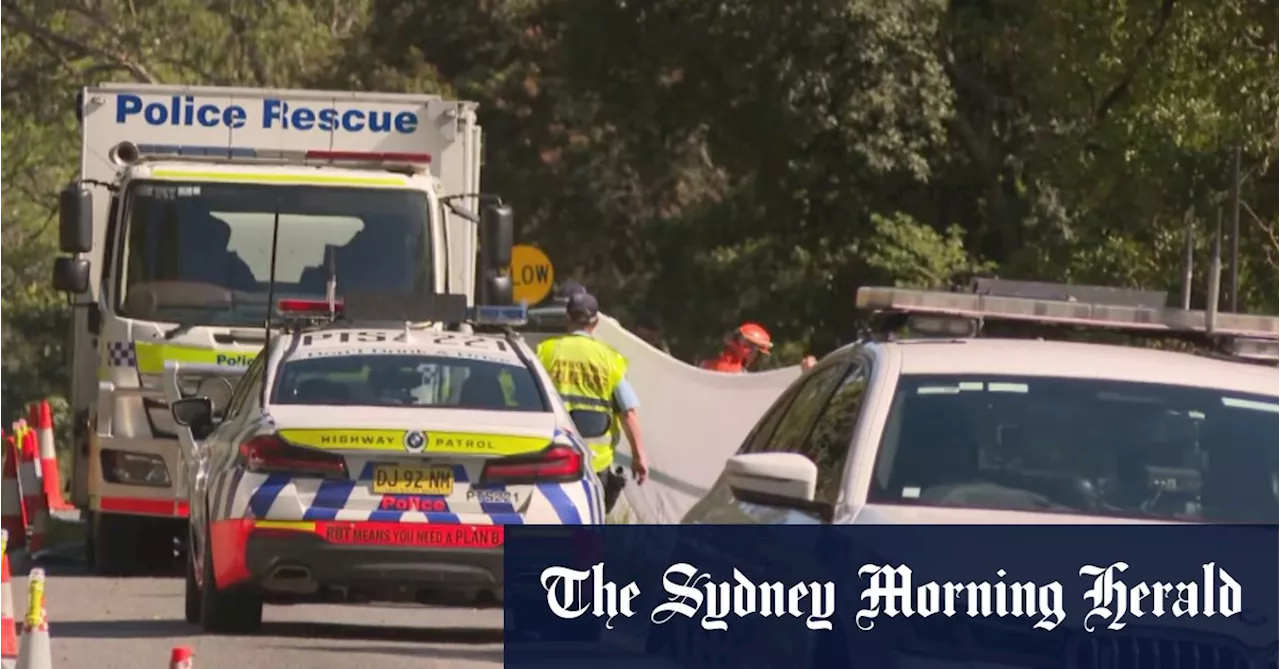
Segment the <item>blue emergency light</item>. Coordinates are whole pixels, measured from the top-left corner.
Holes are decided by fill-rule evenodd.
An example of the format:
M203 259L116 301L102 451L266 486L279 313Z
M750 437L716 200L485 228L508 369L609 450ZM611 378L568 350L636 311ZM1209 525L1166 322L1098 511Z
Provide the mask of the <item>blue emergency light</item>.
M231 159L238 158L258 158L258 152L253 148L243 148L219 146L146 144L140 144L136 146L139 157L148 156L206 157Z
M476 306L472 311L472 322L478 324L493 325L521 326L527 323L529 310L527 303L523 302L517 305L484 305Z

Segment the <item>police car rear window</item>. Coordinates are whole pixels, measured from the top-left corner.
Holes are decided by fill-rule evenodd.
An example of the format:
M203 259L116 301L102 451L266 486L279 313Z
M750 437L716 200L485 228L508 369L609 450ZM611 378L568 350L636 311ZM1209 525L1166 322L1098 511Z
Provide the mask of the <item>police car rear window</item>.
M412 354L378 354L316 357L289 361L282 365L273 392L272 402L276 404L399 407L431 407L499 411L545 412L550 411L533 375L526 367L485 360Z

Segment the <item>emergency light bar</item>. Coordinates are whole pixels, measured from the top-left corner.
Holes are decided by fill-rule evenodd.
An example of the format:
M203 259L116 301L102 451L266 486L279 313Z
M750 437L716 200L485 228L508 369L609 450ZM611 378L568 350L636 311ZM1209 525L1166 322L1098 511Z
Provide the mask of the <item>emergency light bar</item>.
M286 316L316 316L331 314L329 302L323 299L282 299L277 302L277 313ZM334 301L332 313L338 315L344 313L344 305L341 299Z
M459 294L402 295L348 291L345 296L346 300L345 316L353 322L372 323L462 323L468 317L467 296Z
M467 320L479 325L520 326L527 323L529 311L526 303L515 305L486 305L467 310L465 295L443 294L412 297L369 294L348 294L349 306L343 299L335 300L331 315L348 317L351 321L366 322L433 322L458 323ZM291 298L277 300L277 312L284 317L325 317L331 314L328 301L324 299L310 299Z
M527 303L522 302L521 304L508 306L488 305L477 306L472 311L472 322L481 325L501 325L517 327L528 323L529 312Z
M111 158L119 164L132 164L140 161L170 158L210 161L243 162L260 162L306 166L323 165L389 168L394 167L405 167L421 171L431 164L432 156L428 153L330 151L312 150L265 150L249 147L210 146L204 145L138 144L123 142L112 149Z
M1243 337L1230 340L1230 352L1232 356L1245 359L1275 363L1280 360L1280 342L1269 340Z
M856 306L861 309L916 314L941 315L982 320L1018 321L1048 324L1083 326L1131 331L1210 334L1249 338L1271 342L1280 341L1280 318L1242 314L1218 313L1212 320L1212 330L1205 312L1166 308L1139 307L1111 304L1038 299L879 287L862 287L857 291Z

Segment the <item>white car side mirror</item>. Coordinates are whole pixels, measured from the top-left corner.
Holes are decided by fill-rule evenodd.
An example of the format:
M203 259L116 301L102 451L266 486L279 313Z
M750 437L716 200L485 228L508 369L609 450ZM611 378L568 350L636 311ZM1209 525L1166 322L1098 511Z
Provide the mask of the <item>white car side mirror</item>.
M723 471L725 481L735 497L744 502L800 510L818 514L825 520L830 521L830 505L815 502L814 497L818 475L817 465L803 455L796 453L754 453L733 456L727 461Z

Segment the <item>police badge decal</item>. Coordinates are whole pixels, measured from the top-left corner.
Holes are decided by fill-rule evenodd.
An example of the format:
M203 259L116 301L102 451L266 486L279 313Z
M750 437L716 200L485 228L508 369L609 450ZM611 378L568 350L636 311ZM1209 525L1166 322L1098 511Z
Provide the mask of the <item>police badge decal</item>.
M427 444L427 435L421 431L409 431L404 434L403 442L406 452L417 454L424 451Z

